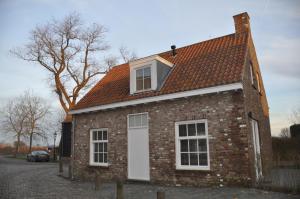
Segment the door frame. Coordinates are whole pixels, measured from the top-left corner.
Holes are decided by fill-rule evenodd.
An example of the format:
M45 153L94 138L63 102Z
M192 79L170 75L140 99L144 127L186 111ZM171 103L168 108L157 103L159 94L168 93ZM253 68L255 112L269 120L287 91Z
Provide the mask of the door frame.
M142 113L138 113L128 114L127 117L127 178L128 180L141 181L150 181L150 152L149 135L149 116L148 112L140 112ZM149 175L147 179L138 179L130 178L129 172L130 166L130 156L129 147L131 143L130 142L129 137L129 133L130 129L145 129L147 130L148 142L148 163ZM147 126L136 127L130 128L129 125L129 117L133 115L143 115L141 114L146 114L147 116Z
M261 150L260 135L259 130L258 121L252 118L251 119L251 126L252 136L252 140L254 155L254 166L256 178L256 181L258 181L263 177L262 168Z

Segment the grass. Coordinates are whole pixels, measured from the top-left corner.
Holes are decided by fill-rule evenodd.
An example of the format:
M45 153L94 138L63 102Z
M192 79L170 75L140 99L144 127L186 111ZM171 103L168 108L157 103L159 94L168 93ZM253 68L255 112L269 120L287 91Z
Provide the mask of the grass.
M18 154L16 157L13 155L7 155L4 157L11 158L17 159L26 160L26 155L22 154Z

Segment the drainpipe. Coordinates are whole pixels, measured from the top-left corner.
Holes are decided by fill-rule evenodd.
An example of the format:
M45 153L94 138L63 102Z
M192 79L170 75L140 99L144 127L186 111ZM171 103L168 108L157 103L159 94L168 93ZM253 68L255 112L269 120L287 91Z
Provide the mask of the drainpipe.
M72 149L71 158L73 159L71 163L72 168L71 169L72 171L71 175L71 179L74 179L74 170L75 154L75 116L73 116L72 119L72 131L71 129L72 137Z

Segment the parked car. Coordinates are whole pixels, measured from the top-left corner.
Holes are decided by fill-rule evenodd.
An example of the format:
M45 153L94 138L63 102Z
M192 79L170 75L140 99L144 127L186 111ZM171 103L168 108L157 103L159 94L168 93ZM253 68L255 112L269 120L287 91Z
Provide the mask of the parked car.
M44 151L33 151L29 154L27 154L27 161L32 162L30 161L34 162L41 161L46 161L48 162L50 158L50 154L49 156L48 152Z

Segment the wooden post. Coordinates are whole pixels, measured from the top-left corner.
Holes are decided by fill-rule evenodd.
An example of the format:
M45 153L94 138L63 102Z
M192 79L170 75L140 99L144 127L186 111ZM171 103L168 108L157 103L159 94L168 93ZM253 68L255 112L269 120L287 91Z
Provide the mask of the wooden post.
M96 191L100 189L100 183L101 185L100 181L101 182L99 173L97 171L95 174L95 189Z
M68 176L71 180L72 176L72 166L70 161L68 169Z
M165 192L161 191L157 191L157 199L165 199Z
M60 158L59 163L59 173L63 173L63 162Z
M117 182L117 199L124 199L123 184L119 179Z

